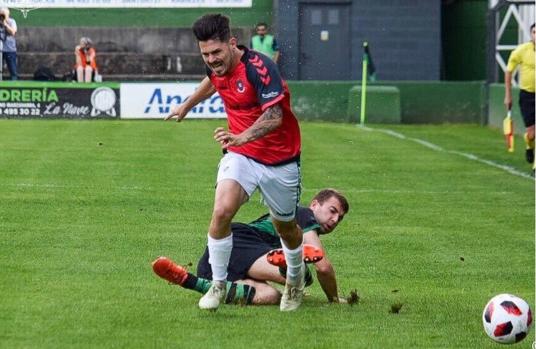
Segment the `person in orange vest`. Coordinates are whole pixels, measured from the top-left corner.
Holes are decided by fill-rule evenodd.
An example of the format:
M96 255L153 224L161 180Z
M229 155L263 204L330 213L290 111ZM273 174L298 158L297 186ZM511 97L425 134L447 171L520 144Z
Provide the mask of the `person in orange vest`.
M98 70L96 62L96 51L92 43L91 39L86 37L81 37L79 45L76 46L75 51L76 63L75 67L77 80L79 82L90 82L94 80L94 77L98 75Z

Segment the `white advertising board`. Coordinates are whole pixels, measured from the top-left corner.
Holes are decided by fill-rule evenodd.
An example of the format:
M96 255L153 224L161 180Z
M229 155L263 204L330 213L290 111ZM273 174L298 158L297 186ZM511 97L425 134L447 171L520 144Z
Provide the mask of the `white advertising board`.
M172 107L182 103L190 96L191 96L199 84L197 83L122 83L120 86L121 119L164 119L170 112ZM186 118L226 118L223 102L220 96L217 93L208 99L200 103L189 112Z

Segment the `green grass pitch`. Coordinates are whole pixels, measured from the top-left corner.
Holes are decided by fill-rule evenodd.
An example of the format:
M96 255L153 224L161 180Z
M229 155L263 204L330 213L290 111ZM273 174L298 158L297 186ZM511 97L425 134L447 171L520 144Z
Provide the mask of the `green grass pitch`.
M0 348L397 348L503 348L486 337L480 319L484 305L495 294L509 292L524 298L534 308L534 181L459 155L460 151L528 173L529 167L523 161L522 139L517 139L517 153L507 154L499 131L475 126L382 126L409 137L405 140L382 132L371 132L349 124L302 123L303 145L303 203L307 203L316 191L326 186L338 188L348 196L352 209L335 233L322 239L336 269L340 290L346 295L355 288L362 298L358 305L329 305L316 281L301 307L296 313L280 313L278 307L223 306L213 314L197 309L199 294L166 284L152 273L150 262L159 255L166 255L183 264L196 263L203 250L212 206L216 168L220 153L211 131L225 121L187 121L179 124L154 121L80 121L0 120ZM256 194L241 210L236 220L249 221L265 211ZM437 151L409 139L425 140L449 151ZM531 333L519 347L529 347L535 336ZM391 304L403 304L398 315L390 312Z

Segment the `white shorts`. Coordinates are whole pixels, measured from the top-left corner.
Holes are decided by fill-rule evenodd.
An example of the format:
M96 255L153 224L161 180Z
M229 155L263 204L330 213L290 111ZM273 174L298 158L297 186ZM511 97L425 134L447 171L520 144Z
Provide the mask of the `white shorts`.
M301 179L299 163L297 161L282 165L276 166L264 165L238 153L228 152L220 161L218 168L217 182L227 179L232 179L238 182L246 192L250 198L258 187L264 202L269 208L272 217L279 221L288 222L294 219L301 192Z

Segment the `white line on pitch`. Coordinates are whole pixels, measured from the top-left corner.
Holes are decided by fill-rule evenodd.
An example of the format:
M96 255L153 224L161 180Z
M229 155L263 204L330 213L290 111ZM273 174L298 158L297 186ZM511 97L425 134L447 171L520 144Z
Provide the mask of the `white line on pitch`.
M378 189L364 189L350 188L346 188L343 193L375 193L398 194L416 194L445 195L467 195L467 191L440 191L418 190L400 190ZM486 193L491 194L508 195L512 195L513 191L486 191ZM318 192L325 188L305 188L301 191L308 192Z
M481 158L473 154L451 150L447 150L437 145L421 139L408 137L401 133L391 130L387 129L371 128L364 126L363 129L367 131L375 131L383 133L401 139L403 139L415 142L435 151L448 153L456 155L494 167L505 171L509 173L514 175L532 180L535 180L532 176L526 173L520 171L510 166L500 164L493 161Z
M2 183L0 186L26 187L33 188L67 189L94 189L94 187L88 186L64 185L60 184L40 183ZM152 190L152 188L148 188L137 186L117 186L113 189L126 190Z

